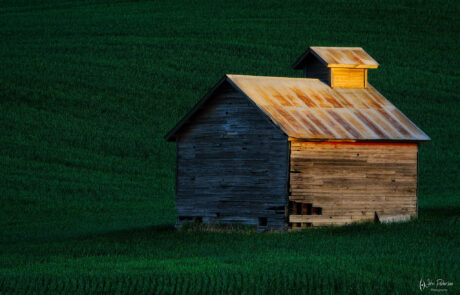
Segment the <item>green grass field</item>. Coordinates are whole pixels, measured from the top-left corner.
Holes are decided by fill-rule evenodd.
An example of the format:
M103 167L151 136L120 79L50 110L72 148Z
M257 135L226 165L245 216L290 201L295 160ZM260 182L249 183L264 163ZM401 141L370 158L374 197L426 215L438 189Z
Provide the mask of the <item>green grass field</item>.
M456 92L459 85L460 6L454 1L234 1L90 1L21 1L0 1L0 294L34 293L229 294L418 294L420 279L444 279L454 283L447 294L460 293L460 200L459 196L460 136L459 96ZM382 65L369 73L369 81L432 138L432 142L421 145L419 175L419 219L405 224L381 225L367 224L284 233L175 231L174 184L175 144L166 143L162 136L226 73L300 77L290 66L309 45L330 46L361 46Z

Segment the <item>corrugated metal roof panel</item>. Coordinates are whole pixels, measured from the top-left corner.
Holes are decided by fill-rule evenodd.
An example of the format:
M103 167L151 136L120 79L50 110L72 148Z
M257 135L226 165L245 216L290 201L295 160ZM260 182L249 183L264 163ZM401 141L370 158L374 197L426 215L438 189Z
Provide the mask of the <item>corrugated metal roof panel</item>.
M299 69L303 67L305 59L308 55L312 54L318 58L321 62L329 67L363 68L377 68L379 65L370 55L365 52L363 48L359 47L324 47L312 46L300 57L293 66L295 69Z
M302 139L355 140L371 140L424 141L429 140L428 136L413 123L375 89L369 84L368 88L356 89L332 89L326 84L317 79L265 77L257 76L227 75L231 83L243 92L277 125L290 137Z

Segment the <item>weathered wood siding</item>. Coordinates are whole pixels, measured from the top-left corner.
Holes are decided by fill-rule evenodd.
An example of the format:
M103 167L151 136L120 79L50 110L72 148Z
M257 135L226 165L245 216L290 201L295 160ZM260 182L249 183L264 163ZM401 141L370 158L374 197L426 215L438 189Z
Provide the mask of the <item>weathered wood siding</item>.
M417 216L417 158L418 148L416 144L362 144L295 142L291 142L290 171L289 221L293 228L319 225L336 224L343 224L366 220L373 220L375 213L394 215L406 215ZM306 212L300 214L301 208Z
M330 85L331 77L331 70L325 65L320 62L317 58L313 57L308 57L305 63L304 72L304 77L307 78L311 78L318 79L329 85Z
M178 222L192 219L214 223L243 223L257 226L261 222L271 228L284 228L286 220L284 208L287 202L289 167L288 169L289 143L286 136L278 129L244 96L227 85L221 88L191 120L179 135L177 141L177 169L176 202L179 218Z
M367 88L367 69L361 69L339 68L331 68L331 87L336 88Z

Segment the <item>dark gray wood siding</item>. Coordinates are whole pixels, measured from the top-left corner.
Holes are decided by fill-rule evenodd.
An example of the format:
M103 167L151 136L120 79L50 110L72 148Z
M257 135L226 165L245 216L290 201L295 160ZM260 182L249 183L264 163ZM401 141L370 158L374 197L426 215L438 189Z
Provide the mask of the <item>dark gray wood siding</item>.
M304 67L304 77L307 78L315 78L320 80L330 85L331 81L331 72L330 68L329 68L312 55L311 55L306 59Z
M268 228L285 228L285 207L287 203L289 159L289 144L286 136L276 127L242 94L234 89L226 82L203 107L191 119L177 136L177 169L176 202L179 218L178 223L193 217L204 222L217 223L240 223L257 225L266 218Z

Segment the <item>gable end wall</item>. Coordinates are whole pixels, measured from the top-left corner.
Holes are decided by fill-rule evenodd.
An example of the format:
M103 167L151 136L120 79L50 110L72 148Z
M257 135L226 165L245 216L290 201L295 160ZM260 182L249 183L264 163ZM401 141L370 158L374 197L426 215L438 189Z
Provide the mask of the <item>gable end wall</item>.
M310 55L310 56L306 59L304 67L304 77L307 78L311 78L318 79L329 85L330 85L331 81L331 69L322 63L315 57L311 54Z
M285 208L287 197L289 143L286 136L276 127L241 93L226 85L216 92L212 98L198 111L177 137L177 167L176 204L180 222L195 217L203 222L216 223L241 223L258 226L260 218L267 218L267 228L286 228Z

